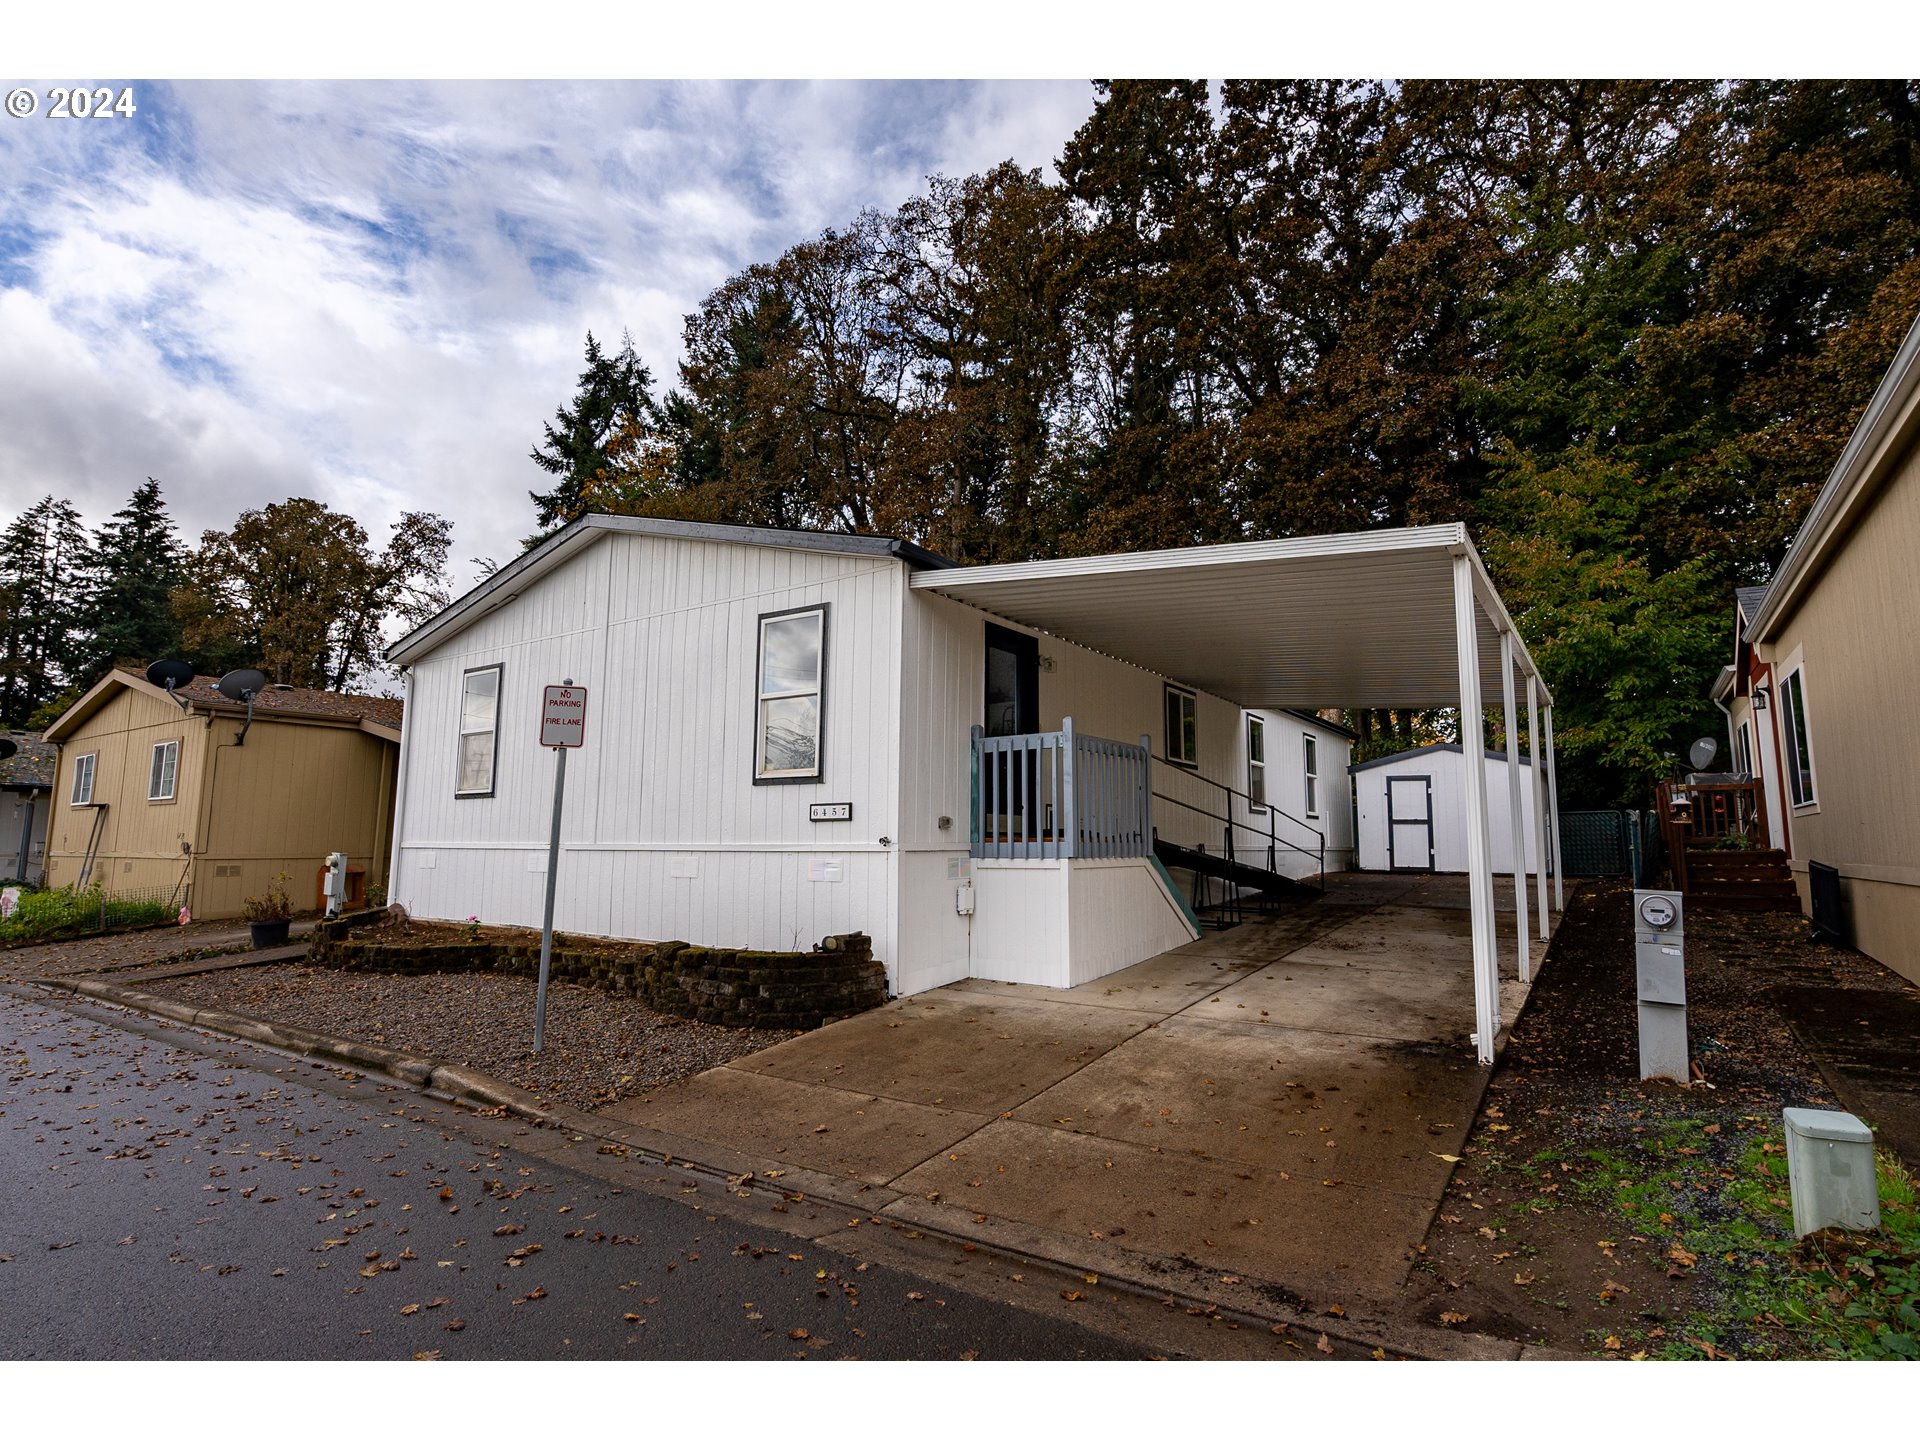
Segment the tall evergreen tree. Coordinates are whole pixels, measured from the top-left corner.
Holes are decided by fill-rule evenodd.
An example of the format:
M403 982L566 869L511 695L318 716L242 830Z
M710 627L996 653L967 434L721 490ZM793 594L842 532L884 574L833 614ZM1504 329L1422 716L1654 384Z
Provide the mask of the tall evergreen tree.
M20 727L43 705L72 683L81 664L79 655L83 601L82 579L89 554L89 540L77 509L67 501L50 496L36 503L12 522L0 538L0 723Z
M556 481L551 491L530 493L543 531L575 520L585 509L586 491L608 464L608 447L617 435L638 423L656 419L651 374L635 352L630 335L624 335L620 351L608 356L590 331L585 342L586 367L581 373L573 405L559 407L552 422L545 423L543 440L530 453L530 458Z
M96 531L83 583L80 686L90 686L117 662L145 663L179 655L181 630L170 604L170 593L183 582L184 552L157 482L150 476L132 495L127 505Z

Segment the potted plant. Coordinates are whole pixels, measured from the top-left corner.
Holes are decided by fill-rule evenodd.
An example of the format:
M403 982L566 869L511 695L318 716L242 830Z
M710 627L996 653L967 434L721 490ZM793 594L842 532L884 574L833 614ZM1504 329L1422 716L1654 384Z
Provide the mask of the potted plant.
M249 924L252 948L259 950L284 945L288 942L291 914L291 904L287 886L290 876L283 870L275 875L272 883L262 895L246 897L243 902L243 913Z

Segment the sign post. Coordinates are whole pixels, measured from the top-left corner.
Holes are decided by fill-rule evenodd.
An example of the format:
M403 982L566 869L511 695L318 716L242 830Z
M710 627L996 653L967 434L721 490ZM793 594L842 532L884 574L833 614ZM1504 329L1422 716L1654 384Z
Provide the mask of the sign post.
M568 681L544 688L541 723L540 744L556 750L556 771L548 856L542 939L537 985L533 1050L537 1055L543 1049L546 1000L550 966L567 753L583 743L587 690Z

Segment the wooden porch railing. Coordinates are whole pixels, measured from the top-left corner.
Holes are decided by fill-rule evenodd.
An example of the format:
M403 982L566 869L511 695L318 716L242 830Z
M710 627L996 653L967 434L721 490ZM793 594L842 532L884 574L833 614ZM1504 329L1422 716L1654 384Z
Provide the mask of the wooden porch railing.
M1689 783L1682 781L1661 782L1657 795L1657 811L1663 840L1672 866L1675 888L1687 891L1687 851L1714 844L1732 835L1745 835L1755 849L1771 848L1761 782L1750 780Z
M1142 857L1151 853L1152 835L1148 736L1137 745L1078 734L1068 716L1059 732L987 737L978 725L972 731L973 793L971 853L974 858L1039 859Z

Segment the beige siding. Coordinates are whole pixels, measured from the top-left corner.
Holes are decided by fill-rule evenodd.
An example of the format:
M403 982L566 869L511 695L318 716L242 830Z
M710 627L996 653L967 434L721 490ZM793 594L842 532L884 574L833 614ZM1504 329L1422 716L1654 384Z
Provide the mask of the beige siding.
M63 743L54 793L49 848L48 884L65 886L79 880L96 812L70 804L75 763L81 755L97 754L93 798L107 805L92 875L112 891L157 890L181 894L202 919L238 915L245 896L262 893L282 869L290 874L289 892L296 909L315 907L315 876L328 852L338 848L369 871L369 884L384 881L375 853L391 821L381 781L396 746L351 726L256 719L242 748L233 743L240 722L229 716L185 715L174 702L122 689ZM173 802L147 799L153 746L172 738L182 742ZM190 872L182 846L194 850Z
M1806 863L1810 859L1839 867L1859 948L1920 982L1920 721L1920 633L1911 622L1919 596L1913 557L1920 544L1920 460L1910 451L1839 553L1761 651L1774 664L1776 696L1796 662L1802 665L1817 803L1790 811L1794 867L1804 896ZM1778 699L1767 712L1785 724Z
M396 746L354 727L256 720L241 747L232 742L239 725L223 715L208 730L210 765L206 818L195 867L194 902L196 914L209 917L238 914L245 896L263 893L282 870L288 874L288 890L296 909L318 908L319 870L332 850L345 851L351 864L367 867L369 884L385 883L377 857L390 824L390 790L381 783Z
M181 883L186 865L183 844L198 848L198 802L203 781L206 737L206 718L186 715L174 702L123 689L62 743L52 800L48 842L48 885L63 886L78 879L96 822L102 829L92 875L110 890L173 890ZM149 801L147 792L154 745L171 740L181 744L173 801ZM104 819L97 822L95 809L71 805L74 770L79 757L96 755L92 799L106 804Z

